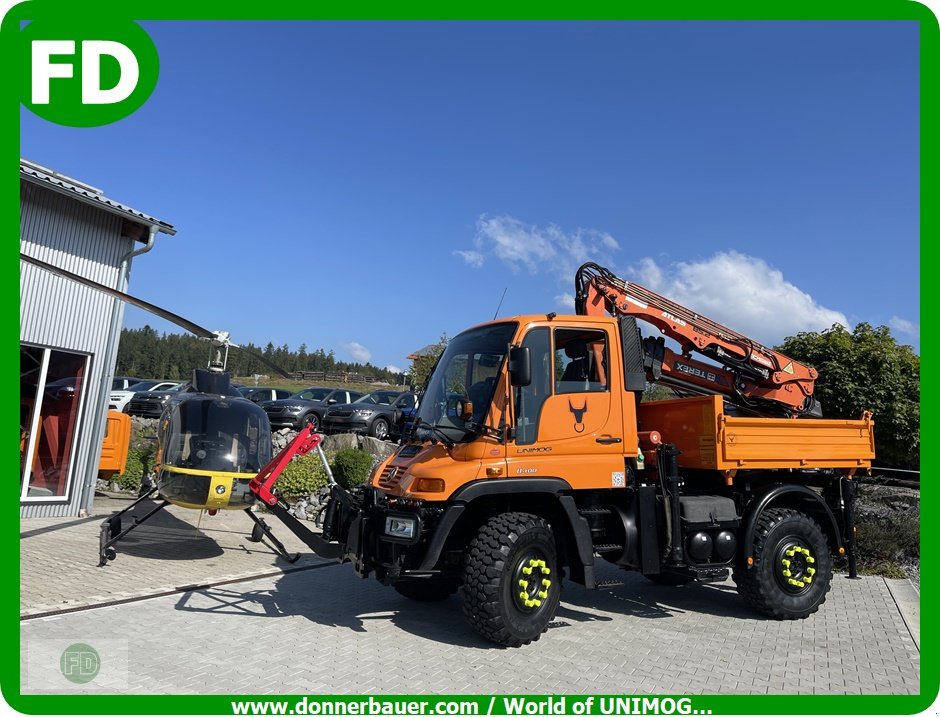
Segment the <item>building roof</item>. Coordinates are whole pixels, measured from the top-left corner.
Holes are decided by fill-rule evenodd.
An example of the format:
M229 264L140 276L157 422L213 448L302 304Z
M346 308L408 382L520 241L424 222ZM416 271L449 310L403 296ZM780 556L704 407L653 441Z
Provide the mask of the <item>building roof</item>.
M64 194L146 227L156 226L159 232L170 235L176 235L176 229L170 224L104 196L101 190L43 166L21 158L20 163L21 180L27 181ZM142 233L138 241L146 241L146 233Z
M406 359L414 361L413 360L424 356L435 355L440 351L439 344L435 343L436 344L430 344L406 356Z

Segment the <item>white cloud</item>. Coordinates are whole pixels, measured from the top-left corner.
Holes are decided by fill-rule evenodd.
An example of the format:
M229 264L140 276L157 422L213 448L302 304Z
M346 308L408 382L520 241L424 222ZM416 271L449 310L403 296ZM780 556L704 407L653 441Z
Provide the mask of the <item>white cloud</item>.
M525 269L534 274L547 272L565 281L571 281L578 266L587 261L611 264L611 252L619 250L619 244L610 234L597 230L579 228L567 233L554 224L543 227L527 224L516 218L506 215L490 217L483 215L477 220L474 249L455 251L467 264L475 268L481 267L487 258L493 257L503 262L515 271Z
M480 252L471 250L456 250L452 253L459 256L464 260L464 262L473 268L481 268L484 262L484 257Z
M650 258L643 258L628 272L640 284L707 317L717 321L745 335L769 345L780 343L785 337L803 331L817 331L829 328L834 322L851 327L844 313L819 305L810 295L784 279L782 272L758 258L731 251L718 253L710 258L697 262L679 262L663 268Z
M385 370L394 373L399 374L404 373L402 369L394 365L389 364L385 368Z
M575 297L571 294L565 292L554 297L556 304L573 314L575 310Z
M343 343L342 348L348 352L354 360L360 363L365 363L369 361L371 357L371 353L368 349L358 342L353 341Z
M907 335L918 339L920 335L920 329L919 324L913 322L893 315L889 321L889 326L898 333Z

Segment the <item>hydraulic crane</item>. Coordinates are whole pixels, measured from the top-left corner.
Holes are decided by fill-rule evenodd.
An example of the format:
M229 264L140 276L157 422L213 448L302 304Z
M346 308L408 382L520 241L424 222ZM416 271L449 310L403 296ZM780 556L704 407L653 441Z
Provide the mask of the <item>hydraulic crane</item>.
M633 317L654 325L665 336L678 342L683 353L678 354L666 346L664 336L643 338L644 367L649 380L671 386L685 393L704 394L722 394L738 405L757 415L772 415L821 417L822 411L813 394L817 371L635 283L625 281L596 263L585 263L576 273L576 312L581 315ZM694 351L716 362L719 366L691 358Z

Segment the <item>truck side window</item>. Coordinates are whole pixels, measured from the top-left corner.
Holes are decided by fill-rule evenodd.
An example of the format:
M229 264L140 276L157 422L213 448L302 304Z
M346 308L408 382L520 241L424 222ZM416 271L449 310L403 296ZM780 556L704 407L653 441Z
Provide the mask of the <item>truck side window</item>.
M526 336L522 345L530 348L532 379L529 386L515 388L515 399L516 444L531 444L537 440L539 417L545 400L551 395L551 352L549 328L534 328Z
M556 329L554 358L555 392L561 393L608 391L608 358L606 334L599 330L575 329Z

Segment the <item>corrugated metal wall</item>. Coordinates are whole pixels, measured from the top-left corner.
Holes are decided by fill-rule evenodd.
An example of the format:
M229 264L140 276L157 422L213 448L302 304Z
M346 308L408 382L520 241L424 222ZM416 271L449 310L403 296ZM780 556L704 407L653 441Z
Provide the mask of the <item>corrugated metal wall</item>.
M83 487L97 471L98 446L93 444L98 432L92 423L109 397L100 390L102 372L111 368L103 365L108 331L115 304L123 316L123 303L94 290L30 265L21 264L20 293L20 336L22 342L91 354L89 373L72 469L68 504L24 503L21 508L21 517L77 516ZM120 237L121 217L26 181L21 181L21 250L25 253L112 287L117 287L120 258L132 248L132 240Z

